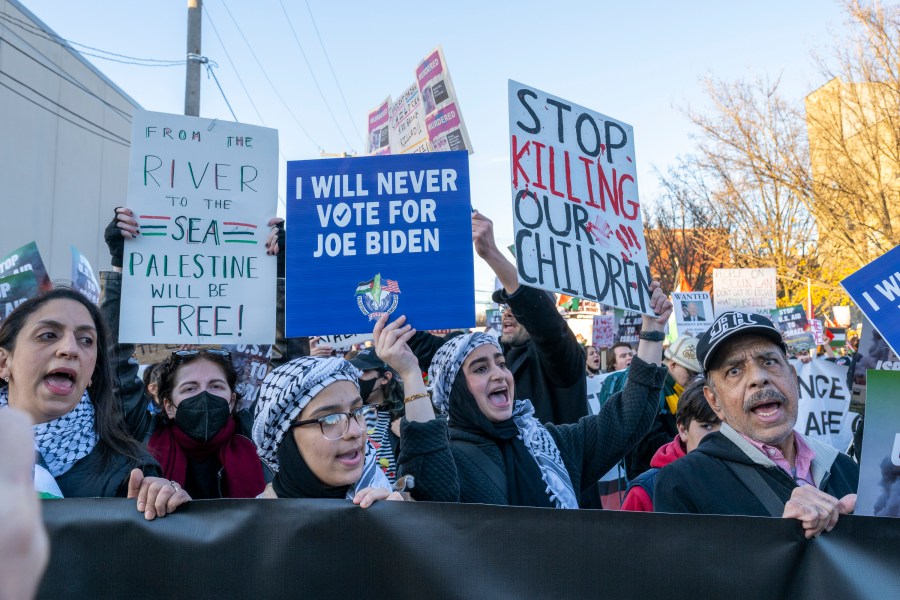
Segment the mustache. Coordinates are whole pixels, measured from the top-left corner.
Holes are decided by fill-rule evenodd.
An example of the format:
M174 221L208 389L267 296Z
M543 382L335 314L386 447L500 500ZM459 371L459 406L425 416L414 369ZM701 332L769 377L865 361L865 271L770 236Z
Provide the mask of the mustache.
M767 389L760 390L751 395L744 403L744 411L749 411L757 406L767 404L773 402L780 402L782 405L787 404L787 397L781 392L774 388L765 388Z

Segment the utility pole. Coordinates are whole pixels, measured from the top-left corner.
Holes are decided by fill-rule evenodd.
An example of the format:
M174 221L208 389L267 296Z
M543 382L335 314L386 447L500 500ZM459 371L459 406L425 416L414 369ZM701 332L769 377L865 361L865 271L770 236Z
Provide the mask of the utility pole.
M188 0L187 54L185 90L185 116L199 116L200 104L201 64L201 35L202 13L202 0Z

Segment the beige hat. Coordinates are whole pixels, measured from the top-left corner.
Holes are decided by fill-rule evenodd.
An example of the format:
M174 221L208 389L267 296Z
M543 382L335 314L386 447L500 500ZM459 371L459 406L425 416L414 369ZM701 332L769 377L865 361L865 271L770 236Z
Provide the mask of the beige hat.
M702 369L697 357L697 351L698 339L687 335L680 335L665 351L665 358L671 360L685 368L695 373L701 373Z

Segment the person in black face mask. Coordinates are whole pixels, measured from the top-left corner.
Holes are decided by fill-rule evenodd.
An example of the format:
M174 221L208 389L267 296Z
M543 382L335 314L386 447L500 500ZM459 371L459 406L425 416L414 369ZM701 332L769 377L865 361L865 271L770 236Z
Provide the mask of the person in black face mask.
M160 462L166 477L178 483L195 499L226 498L252 498L261 493L265 486L262 464L256 454L256 447L248 438L241 435L233 413L239 397L234 391L237 378L228 351L211 349L177 351L163 364L158 383L158 399L161 423L157 426L148 443L151 454Z
M404 388L396 373L384 362L378 356L373 348L366 348L348 362L363 372L358 381L360 396L365 404L374 405L378 409L374 419L367 423L367 434L376 450L376 461L392 484L397 480L397 462L400 444L400 421L404 414Z

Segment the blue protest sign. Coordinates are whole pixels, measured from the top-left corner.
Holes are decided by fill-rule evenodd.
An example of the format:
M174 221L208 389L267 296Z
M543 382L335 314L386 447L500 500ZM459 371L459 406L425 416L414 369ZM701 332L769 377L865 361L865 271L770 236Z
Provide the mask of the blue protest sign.
M900 245L841 281L841 284L855 302L868 318L895 353L900 354L900 267Z
M434 153L287 162L286 336L370 333L377 318L384 313L405 314L413 326L420 330L475 326L473 252L471 237L471 209L467 152L459 151Z

